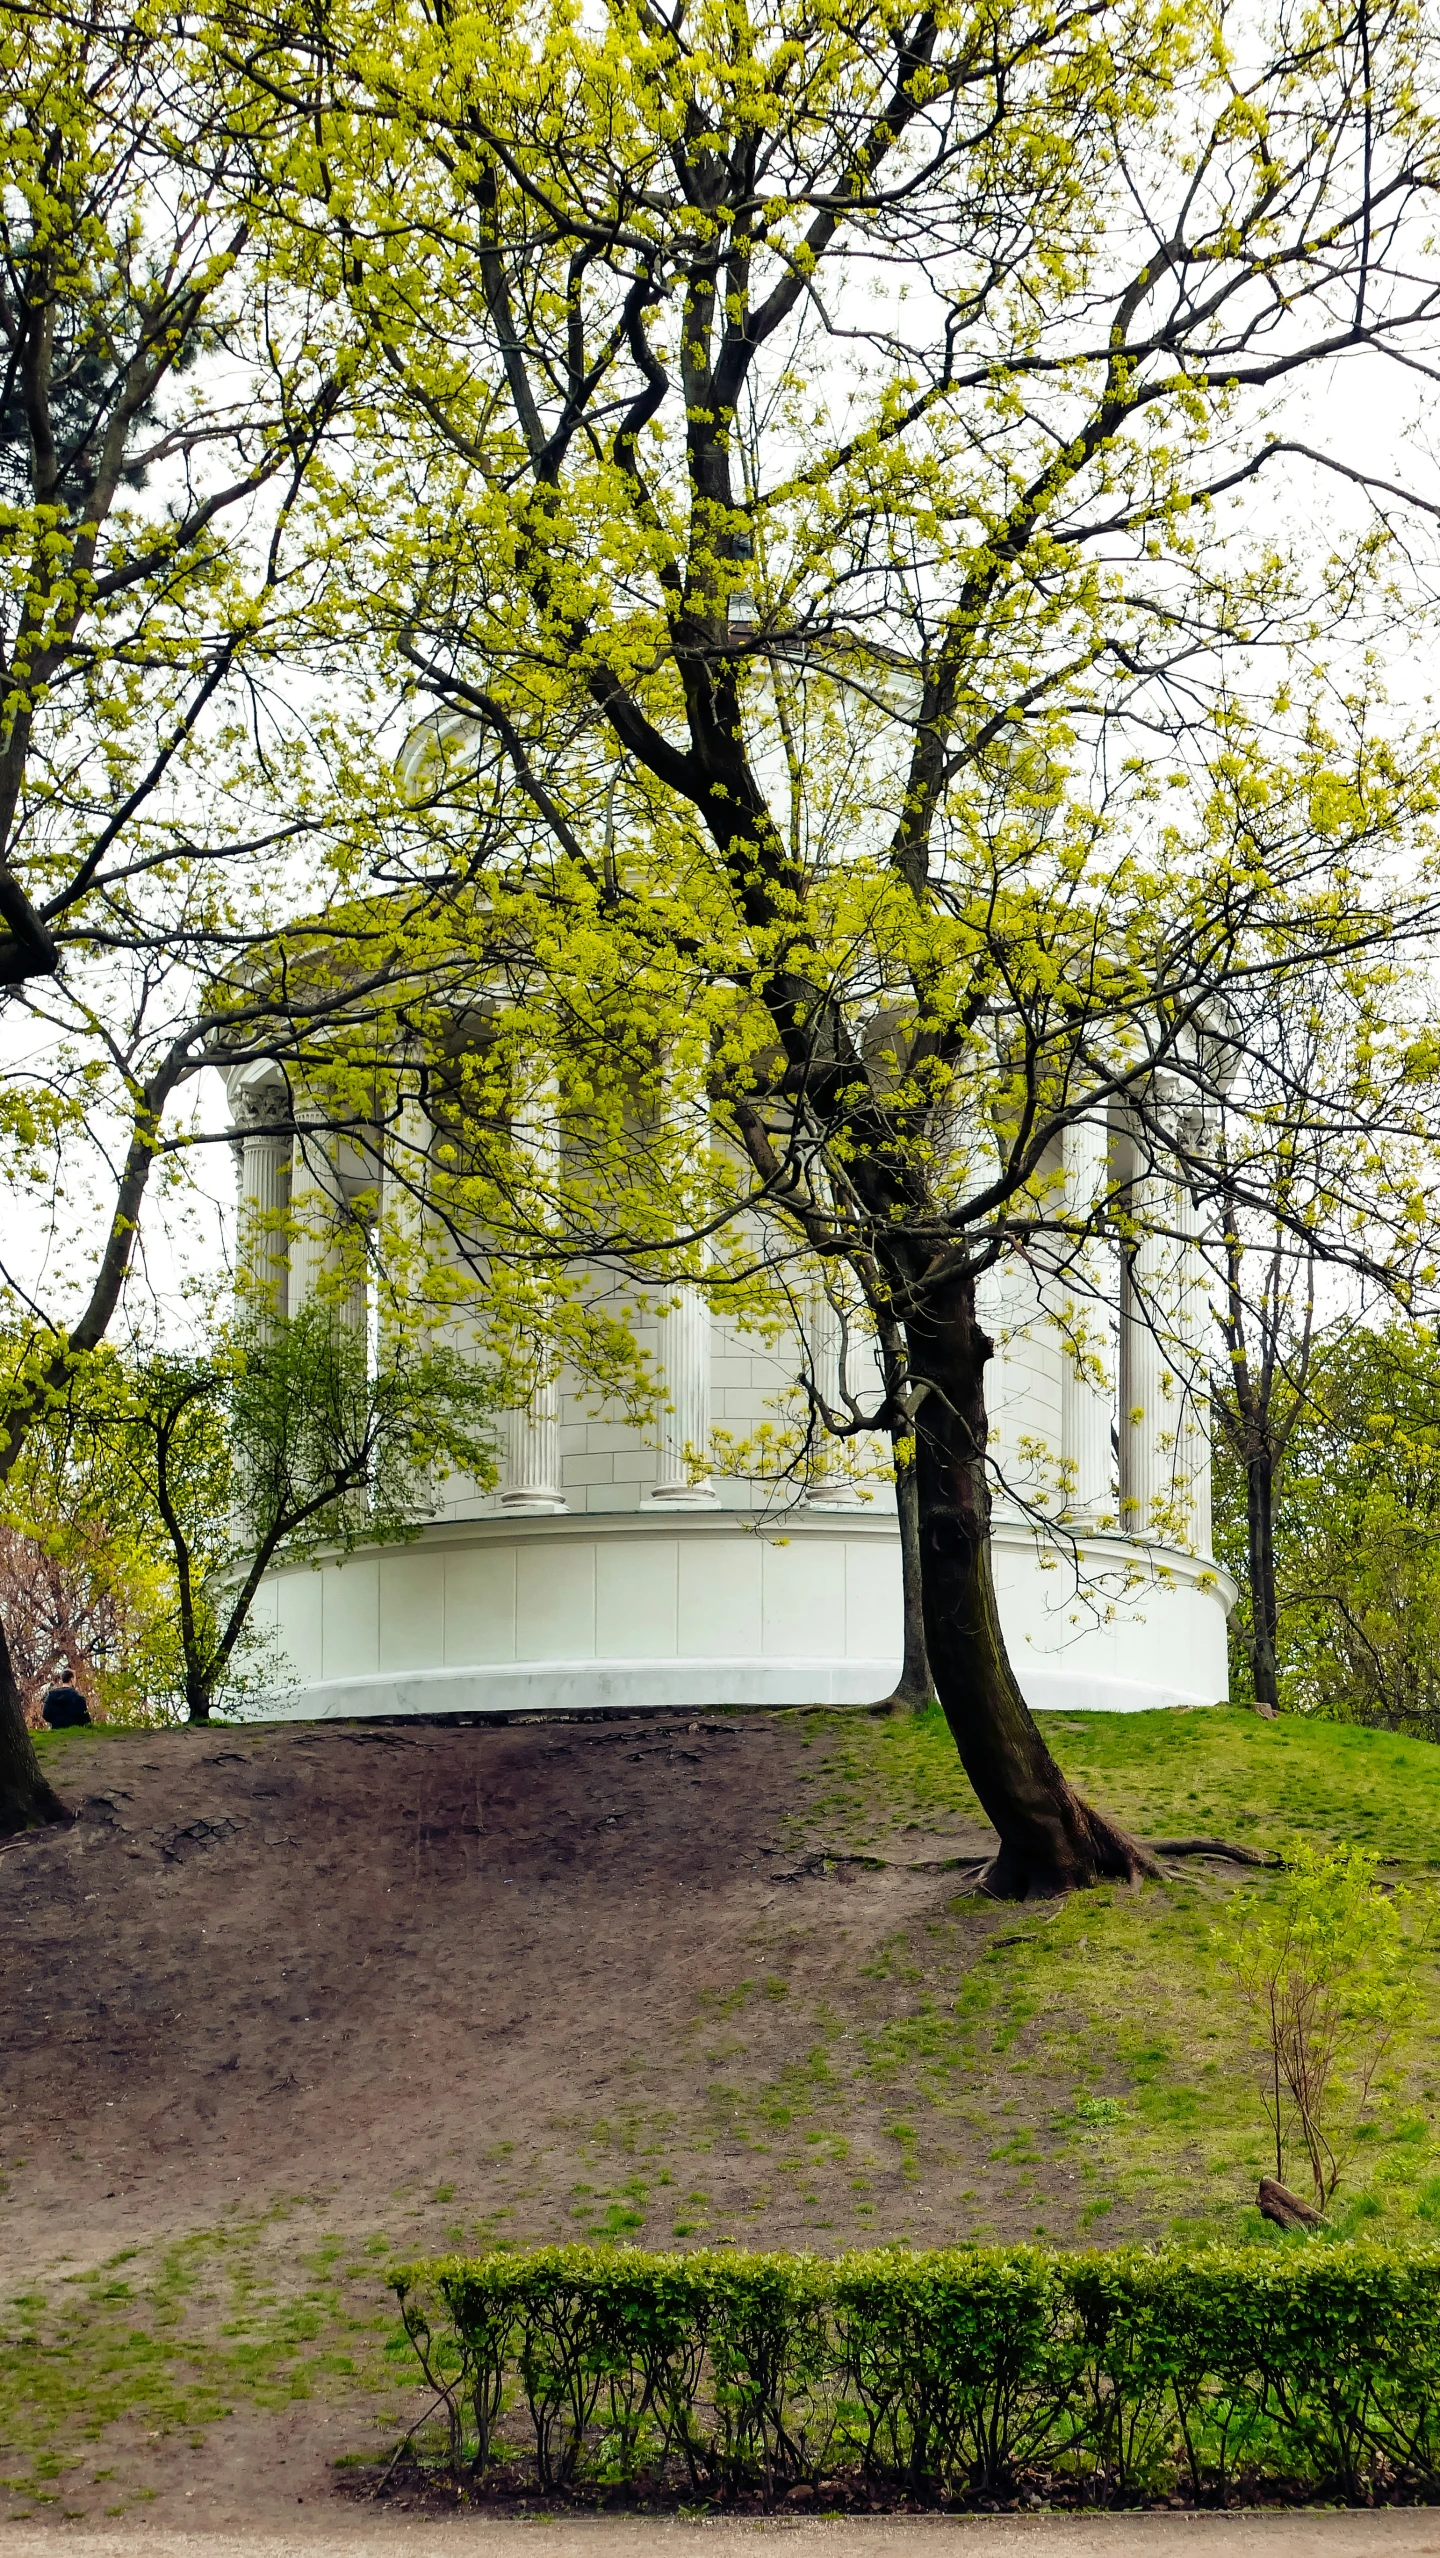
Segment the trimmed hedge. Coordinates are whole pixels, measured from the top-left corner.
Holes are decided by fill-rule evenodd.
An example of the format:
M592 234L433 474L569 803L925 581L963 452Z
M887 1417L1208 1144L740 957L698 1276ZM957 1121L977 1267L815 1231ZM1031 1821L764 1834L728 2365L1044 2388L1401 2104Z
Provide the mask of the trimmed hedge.
M980 2248L819 2258L722 2252L670 2255L580 2246L439 2260L392 2273L406 2332L448 2418L451 2471L475 2479L520 2448L506 2416L527 2411L537 2482L546 2490L634 2484L725 2497L842 2480L906 2497L1007 2495L1028 2484L1096 2503L1137 2501L1181 2486L1200 2501L1220 2501L1233 2483L1330 2492L1354 2501L1380 2494L1425 2495L1440 2485L1440 2252L1348 2243L1272 2248L1090 2252Z

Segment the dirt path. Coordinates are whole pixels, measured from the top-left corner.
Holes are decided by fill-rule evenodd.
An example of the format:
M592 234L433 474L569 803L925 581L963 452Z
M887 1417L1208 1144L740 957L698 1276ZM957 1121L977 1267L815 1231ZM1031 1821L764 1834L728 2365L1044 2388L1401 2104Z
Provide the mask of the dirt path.
M738 2558L760 2546L784 2558L990 2558L1178 2558L1385 2558L1440 2553L1440 2512L1345 2514L1321 2512L1285 2516L1141 2515L1085 2518L1017 2517L741 2521L543 2518L544 2558ZM322 2534L122 2531L66 2535L78 2558L371 2558L417 2558L436 2547L436 2531L394 2524L339 2538ZM456 2558L518 2558L538 2541L536 2523L464 2521L442 2525L444 2548ZM50 2558L54 2540L20 2526L5 2536L10 2558Z

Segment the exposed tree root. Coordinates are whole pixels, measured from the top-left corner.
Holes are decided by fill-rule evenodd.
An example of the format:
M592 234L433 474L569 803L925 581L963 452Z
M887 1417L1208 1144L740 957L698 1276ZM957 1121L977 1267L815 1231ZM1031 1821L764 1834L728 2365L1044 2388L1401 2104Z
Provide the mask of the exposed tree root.
M877 1717L888 1715L897 1717L921 1714L937 1702L931 1689L909 1689L902 1686L883 1699L870 1706L867 1710Z
M948 1857L896 1862L873 1855L821 1847L809 1851L775 1880L798 1881L846 1866L872 1872L901 1871L919 1875L950 1874L965 1878L960 1887L997 1900L1048 1900L1062 1897L1074 1884L1034 1877L1019 1891L1004 1868L1001 1855L970 1852ZM1207 1856L1257 1868L1279 1868L1284 1862L1278 1854L1211 1837L1124 1840L1133 1857L1127 1861L1128 1870L1116 1875L1101 1874L1097 1879L1133 1882L1162 1878L1157 1859Z
M1280 1867L1284 1861L1278 1854L1210 1837L1152 1839L1145 1843L1153 1856L1164 1857L1211 1856L1232 1862L1259 1867Z
M1146 1880L1161 1880L1161 1869L1150 1849L1073 1797L1076 1821L1056 1824L1048 1839L1043 1825L1033 1825L1025 1845L1003 1839L979 1878L978 1888L993 1899L1026 1902L1057 1899L1072 1891L1115 1882L1135 1889Z

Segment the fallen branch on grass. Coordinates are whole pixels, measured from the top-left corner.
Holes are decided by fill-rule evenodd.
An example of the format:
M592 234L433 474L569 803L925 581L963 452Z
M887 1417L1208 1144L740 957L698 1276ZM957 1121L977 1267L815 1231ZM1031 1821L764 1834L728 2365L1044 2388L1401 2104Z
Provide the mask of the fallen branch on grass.
M869 1871L889 1870L888 1860L860 1853L816 1849L805 1854L793 1869L771 1877L776 1881L796 1880L817 1875L831 1867L856 1866Z

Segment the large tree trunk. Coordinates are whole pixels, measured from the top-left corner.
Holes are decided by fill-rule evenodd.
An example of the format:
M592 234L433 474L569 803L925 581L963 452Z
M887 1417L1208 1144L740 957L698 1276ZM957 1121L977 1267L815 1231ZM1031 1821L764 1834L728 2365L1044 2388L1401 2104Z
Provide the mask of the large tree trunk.
M985 1471L986 1417L982 1376L993 1346L977 1319L973 1279L962 1276L931 1296L923 1315L907 1324L911 1379L924 1389L917 1416L917 1476L921 1569L929 1666L967 1777L999 1836L1000 1848L981 1878L983 1888L997 1897L1047 1896L1104 1880L1134 1881L1159 1871L1140 1844L1092 1809L1070 1788L1030 1714L1007 1657L991 1567L989 1490Z
M23 1704L14 1674L3 1626L0 1626L0 1837L9 1837L28 1829L69 1818L68 1810L43 1776L24 1716Z
M1278 1621L1273 1533L1274 1521L1274 1464L1267 1451L1249 1457L1246 1464L1248 1562L1252 1621L1251 1661L1255 1706L1260 1715L1273 1719L1279 1707L1277 1647Z

